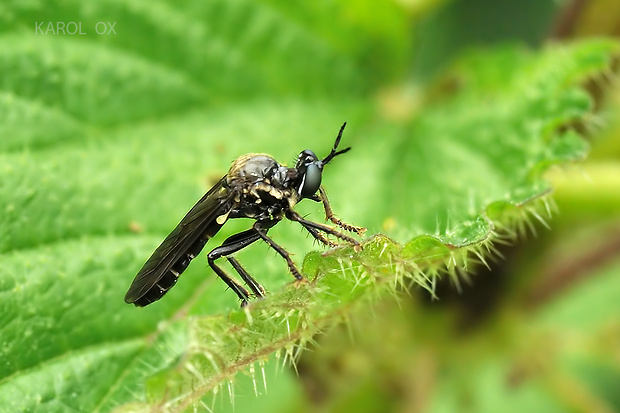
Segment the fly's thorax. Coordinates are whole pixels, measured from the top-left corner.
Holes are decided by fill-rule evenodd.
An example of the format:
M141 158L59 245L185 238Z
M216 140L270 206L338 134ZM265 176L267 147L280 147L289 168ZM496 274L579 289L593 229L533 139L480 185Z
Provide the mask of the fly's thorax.
M271 156L264 154L246 154L236 159L232 164L227 175L227 183L232 186L239 184L250 183L262 180L266 177L270 175L272 170L279 168L280 166Z
M231 218L246 217L257 219L281 219L284 210L297 203L299 197L294 184L298 177L298 171L294 168L290 168L281 165L268 155L260 154L249 154L240 157L233 162L227 176L227 184L236 194L234 200L237 204L230 216Z

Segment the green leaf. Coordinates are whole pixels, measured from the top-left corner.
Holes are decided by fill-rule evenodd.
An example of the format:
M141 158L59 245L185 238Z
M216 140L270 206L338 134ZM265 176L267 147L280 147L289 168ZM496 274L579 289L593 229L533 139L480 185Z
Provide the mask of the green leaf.
M439 273L461 271L470 258L539 210L537 202L550 188L540 175L551 164L582 158L587 148L576 132L559 128L585 118L592 104L578 84L607 68L616 44L601 40L531 52L511 46L470 54L445 75L460 86L454 93L440 94L409 122L396 125L376 116L374 96L378 89L406 70L408 42L391 43L407 36L406 12L394 7L385 12L396 25L372 26L373 2L332 32L328 7L315 9L316 21L303 23L285 2L185 1L181 7L172 2L108 1L91 4L69 0L53 6L35 2L7 6L0 50L0 310L0 404L9 411L136 410L151 403L179 409L193 405L207 392L275 352L291 358L300 344L347 316L350 310L411 280L432 291ZM285 163L306 147L326 154L343 120L349 121L343 141L355 148L328 167L323 180L337 215L347 221L370 228L362 252L347 247L321 254L307 237L294 224L281 222L271 233L301 263L308 282L292 284L282 259L260 244L238 253L240 261L273 293L240 312L235 298L198 257L172 292L159 302L140 310L126 305L122 298L132 278L152 251L192 205L227 170L231 161L243 153L266 152ZM36 32L33 26L38 22L81 21L86 36ZM228 236L249 226L247 219L228 223L209 245L216 246ZM378 66L369 68L365 45L376 51L389 44ZM116 34L98 35L94 30L98 21L116 21ZM320 221L322 212L313 204L300 204L298 211ZM338 39L338 33L359 33L362 44Z

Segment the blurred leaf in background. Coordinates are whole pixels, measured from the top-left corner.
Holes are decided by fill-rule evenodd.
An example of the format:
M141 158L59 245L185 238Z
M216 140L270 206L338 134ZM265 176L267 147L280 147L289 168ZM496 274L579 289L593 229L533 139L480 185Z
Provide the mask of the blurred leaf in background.
M620 410L615 384L620 377L619 266L620 231L618 101L611 61L617 53L617 41L568 38L619 34L614 1L426 0L327 0L299 3L271 0L102 1L95 3L67 0L51 2L4 2L0 12L0 411L282 411L573 411L604 412ZM344 248L323 256L297 226L282 222L271 233L292 254L312 283L294 285L284 263L263 244L239 252L239 259L273 294L244 312L199 256L166 298L141 310L125 305L122 298L136 271L182 216L227 170L230 162L243 153L264 152L289 165L303 148L326 154L343 120L349 123L342 142L354 149L328 167L323 178L335 211L344 220L370 228L365 250L359 254ZM584 158L588 139L594 156L581 167L591 179L555 166ZM207 248L250 226L247 220L230 221ZM550 221L545 206L551 210L549 179L555 185L558 210ZM299 212L321 221L320 206L299 204ZM309 342L310 350L299 354L298 341ZM295 371L283 360L299 356Z

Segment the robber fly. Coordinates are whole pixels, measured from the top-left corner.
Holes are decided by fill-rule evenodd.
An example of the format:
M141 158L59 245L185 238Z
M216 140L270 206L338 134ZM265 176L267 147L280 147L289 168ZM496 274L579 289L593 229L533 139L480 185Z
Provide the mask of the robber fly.
M227 174L201 198L155 251L135 277L125 297L125 302L140 306L145 306L161 298L176 282L180 275L200 252L208 241L221 229L228 219L239 218L251 218L255 220L252 228L229 237L218 247L212 250L207 256L209 265L239 298L243 307L248 303L250 292L241 284L229 276L215 262L218 258L225 257L254 295L259 298L265 296L265 290L241 265L232 255L259 239L264 241L287 261L289 270L298 281L304 279L287 252L267 235L268 230L284 218L300 223L313 237L323 244L332 247L337 245L324 234L328 234L359 247L361 243L327 225L308 221L292 208L304 198L323 203L327 219L343 229L361 236L367 229L344 223L334 216L321 181L324 166L337 156L347 152L351 147L337 151L346 123L341 127L331 152L322 161L310 150L304 150L299 155L294 168L283 166L270 156L262 154L249 154L241 156L233 162Z

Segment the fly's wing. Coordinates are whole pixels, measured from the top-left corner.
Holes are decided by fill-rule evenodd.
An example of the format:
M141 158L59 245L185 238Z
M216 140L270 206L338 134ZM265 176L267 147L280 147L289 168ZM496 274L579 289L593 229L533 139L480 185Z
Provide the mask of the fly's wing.
M173 282L167 286L156 299L160 298L174 283L179 274L185 269L193 257L200 252L209 238L216 234L224 223L227 215L233 207L234 199L234 192L226 184L226 175L201 198L154 252L135 277L125 297L125 302L140 305L146 305L137 302L153 288L161 288L157 285L168 272L173 271ZM217 219L224 215L224 219Z

